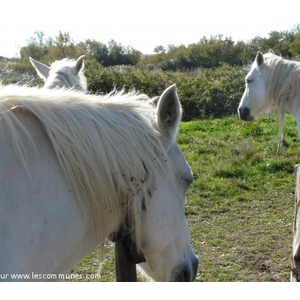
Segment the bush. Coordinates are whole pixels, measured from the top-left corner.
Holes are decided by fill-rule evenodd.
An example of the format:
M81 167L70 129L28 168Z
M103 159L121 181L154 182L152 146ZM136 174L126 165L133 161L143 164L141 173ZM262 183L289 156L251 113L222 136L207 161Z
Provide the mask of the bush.
M152 97L158 96L171 84L176 83L180 100L184 111L183 120L185 121L209 116L214 117L219 117L235 113L244 88L244 78L246 71L244 67L233 67L225 64L218 68L210 69L205 69L201 71L181 73L177 72L164 72L158 69L154 70L123 66L104 68L99 64L95 62L87 62L85 73L88 81L89 90L94 93L102 93L106 94L114 89L124 89L128 91L133 89L146 94Z
M192 72L167 72L160 69L156 69L128 66L124 66L104 67L94 59L88 58L85 62L85 74L90 92L95 93L106 94L115 89L128 91L133 90L146 94L150 97L155 97L160 95L169 86L175 83L177 85L179 97L181 101L183 109L183 121L185 121L207 117L220 117L236 113L237 107L243 92L244 86L244 78L246 74L246 67L234 66L224 64L217 68L205 69L199 69ZM29 61L6 64L6 67L0 67L0 79L6 84L18 82L31 85L38 85L42 87L43 83L37 76Z
M175 76L170 76L161 71L155 71L145 70L130 66L117 66L104 68L96 62L87 62L85 70L85 74L88 82L89 90L94 93L108 93L115 88L119 90L123 89L127 91L131 90L135 90L153 97L158 95L169 85L175 82Z

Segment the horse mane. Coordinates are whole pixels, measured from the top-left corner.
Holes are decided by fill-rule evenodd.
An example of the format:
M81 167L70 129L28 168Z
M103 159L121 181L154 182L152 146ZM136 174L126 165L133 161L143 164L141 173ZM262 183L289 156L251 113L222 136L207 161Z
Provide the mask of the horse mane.
M51 64L51 74L60 73L66 74L67 75L69 79L76 80L72 84L81 88L83 92L87 90L87 81L82 71L81 71L77 74L75 74L73 68L76 62L76 60L65 58L64 59L55 61Z
M282 110L284 106L289 105L299 93L300 71L300 62L292 61L287 60L275 55L271 55L270 57L265 57L265 63L269 69L266 73L266 80L265 78L267 93L269 98L273 100L276 107Z
M19 138L19 131L23 132L31 141L30 134L13 111L19 111L33 114L41 123L50 141L54 152L60 164L70 189L85 215L90 219L91 230L97 230L113 220L115 216L128 215L138 248L141 238L141 215L147 208L154 182L154 174L161 168L167 172L168 165L165 160L166 154L159 133L155 128L155 108L152 100L145 95L132 92L126 94L122 91L112 93L106 96L86 95L73 91L50 90L17 86L0 86L0 116L9 126L17 153L23 165L27 165L26 158Z

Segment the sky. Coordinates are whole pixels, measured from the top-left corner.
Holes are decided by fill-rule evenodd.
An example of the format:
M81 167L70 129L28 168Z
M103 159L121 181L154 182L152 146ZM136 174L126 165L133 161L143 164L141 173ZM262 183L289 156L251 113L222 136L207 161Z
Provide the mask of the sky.
M200 1L194 0L173 1L165 0L140 1L134 0L107 0L97 1L93 0L77 1L67 1L7 0L2 5L0 23L0 56L9 57L18 57L20 48L26 45L29 39L34 36L36 31L41 31L48 37L55 38L59 32L68 32L70 36L76 43L90 39L107 44L111 39L124 46L130 46L144 54L151 54L156 46L161 45L166 48L170 45L178 46L182 44L187 45L199 42L200 38L220 35L224 37L231 37L234 42L242 41L247 42L257 36L268 37L271 31L290 31L300 22L299 8L300 4L292 0L286 0L282 2L269 1L205 0Z

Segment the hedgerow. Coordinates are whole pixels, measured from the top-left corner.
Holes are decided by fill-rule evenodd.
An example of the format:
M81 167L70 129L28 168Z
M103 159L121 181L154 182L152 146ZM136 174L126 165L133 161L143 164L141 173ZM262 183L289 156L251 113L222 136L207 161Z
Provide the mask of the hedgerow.
M146 94L151 97L159 96L167 87L173 84L177 85L178 93L183 109L183 121L191 120L210 117L220 117L235 114L236 110L244 89L244 78L247 71L245 66L232 66L223 63L220 67L199 69L188 72L178 72L164 71L159 68L154 69L152 68L129 66L118 66L104 67L99 63L92 59L86 59L84 72L87 79L89 93L107 94L114 89L134 90ZM29 62L26 65L18 62L16 63L6 63L4 67L0 66L0 79L4 84L15 83L43 86L42 80L38 78Z
M235 113L244 89L244 78L246 74L246 68L238 66L234 67L224 64L217 68L199 70L191 72L165 72L159 69L155 70L124 66L112 67L105 68L98 64L94 63L87 64L85 73L87 78L89 89L92 93L102 93L106 94L114 89L135 90L153 97L158 96L170 85L175 83L177 85L178 93L183 109L183 121L206 117L219 117Z

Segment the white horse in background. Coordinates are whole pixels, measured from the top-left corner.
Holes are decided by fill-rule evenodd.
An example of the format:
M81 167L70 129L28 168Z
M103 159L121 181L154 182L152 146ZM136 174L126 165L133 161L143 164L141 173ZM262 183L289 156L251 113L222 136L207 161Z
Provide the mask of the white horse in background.
M252 121L258 115L268 110L273 106L277 108L279 117L279 134L280 138L278 150L283 139L284 113L287 111L296 117L299 139L300 136L300 62L292 61L287 60L275 55L272 50L266 54L258 53L250 71L245 78L246 86L245 90L238 108L238 113L241 119L247 121ZM300 174L296 168L296 175L297 181L295 209L293 232L293 244L291 281L300 281L300 201L299 189Z
M71 90L52 90L13 86L0 86L0 208L0 280L9 281L61 280L77 262L86 256L94 248L123 228L130 237L145 262L139 265L149 277L156 281L191 281L195 279L198 266L198 259L191 245L189 229L185 216L185 194L193 179L191 170L175 140L181 117L181 106L178 98L176 86L172 84L161 96L156 107L151 99L142 94L117 92L104 96L89 95Z
M82 55L76 60L63 59L52 63L50 67L29 57L31 63L35 69L40 78L45 82L44 87L50 89L63 88L72 88L82 92L86 92L87 88L87 84L86 79L83 73L84 65L84 61L85 55Z
M299 87L300 81L300 62L286 60L274 54L275 53L271 50L266 54L258 53L252 65L251 69L245 78L246 87L238 108L238 113L241 119L247 121L251 121L258 115L259 115L273 107L277 109L279 120L279 146L283 140L284 115L286 112L290 113L296 118L299 138L300 138L300 91Z

